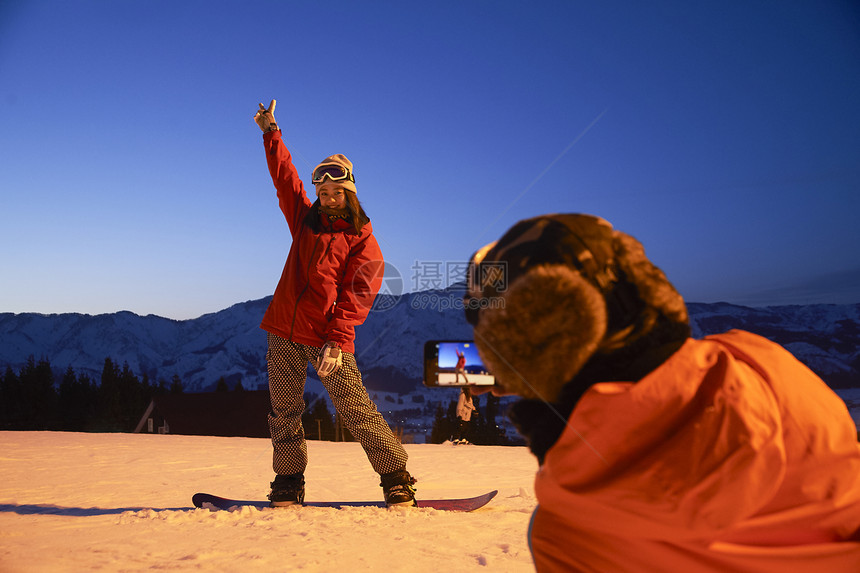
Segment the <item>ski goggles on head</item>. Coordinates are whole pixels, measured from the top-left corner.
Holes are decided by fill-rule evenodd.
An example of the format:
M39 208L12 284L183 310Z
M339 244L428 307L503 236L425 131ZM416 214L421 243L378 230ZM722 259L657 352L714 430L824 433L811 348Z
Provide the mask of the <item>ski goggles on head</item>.
M327 177L333 182L348 180L354 183L355 179L352 173L345 166L335 163L327 163L319 166L314 170L312 178L313 184L321 184Z

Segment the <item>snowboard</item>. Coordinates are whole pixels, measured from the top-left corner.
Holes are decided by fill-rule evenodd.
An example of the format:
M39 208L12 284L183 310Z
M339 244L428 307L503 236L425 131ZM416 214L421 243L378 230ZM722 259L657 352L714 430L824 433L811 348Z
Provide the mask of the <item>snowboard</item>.
M431 508L439 510L468 512L481 508L494 498L499 491L495 490L476 497L455 499L417 500L417 508ZM197 493L192 496L192 501L195 507L222 510L229 510L243 506L252 506L259 509L270 508L269 500L238 500L221 497L205 493ZM302 505L306 507L334 508L357 507L373 507L386 508L385 501L305 501Z

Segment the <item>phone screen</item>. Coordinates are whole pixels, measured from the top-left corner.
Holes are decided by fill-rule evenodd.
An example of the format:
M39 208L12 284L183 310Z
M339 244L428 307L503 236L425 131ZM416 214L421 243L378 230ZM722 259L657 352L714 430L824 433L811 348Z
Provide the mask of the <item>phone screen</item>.
M424 385L432 387L491 386L495 384L495 379L488 371L481 360L473 340L432 340L425 343L424 352Z

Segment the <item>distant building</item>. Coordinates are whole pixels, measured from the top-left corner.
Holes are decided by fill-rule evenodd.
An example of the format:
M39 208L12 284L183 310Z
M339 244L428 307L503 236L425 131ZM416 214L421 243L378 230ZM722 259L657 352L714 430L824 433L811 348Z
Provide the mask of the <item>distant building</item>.
M155 397L151 401L136 427L134 433L151 433L239 437L270 437L267 416L271 408L268 389L254 391L240 391L170 394Z

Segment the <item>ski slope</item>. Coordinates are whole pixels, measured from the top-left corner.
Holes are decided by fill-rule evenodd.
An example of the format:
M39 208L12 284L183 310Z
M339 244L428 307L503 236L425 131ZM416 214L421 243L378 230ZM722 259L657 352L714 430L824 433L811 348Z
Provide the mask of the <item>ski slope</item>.
M407 444L410 472L418 478L418 495L427 498L474 496L497 488L500 494L484 508L472 513L444 512L430 509L324 508L287 508L259 510L248 508L233 512L193 509L190 496L198 490L247 500L266 496L271 478L271 447L268 439L159 435L40 432L0 432L0 571L7 573L102 571L325 571L534 571L525 533L536 502L531 488L537 463L525 447ZM308 500L382 499L378 479L358 444L309 441L310 464L306 473Z

